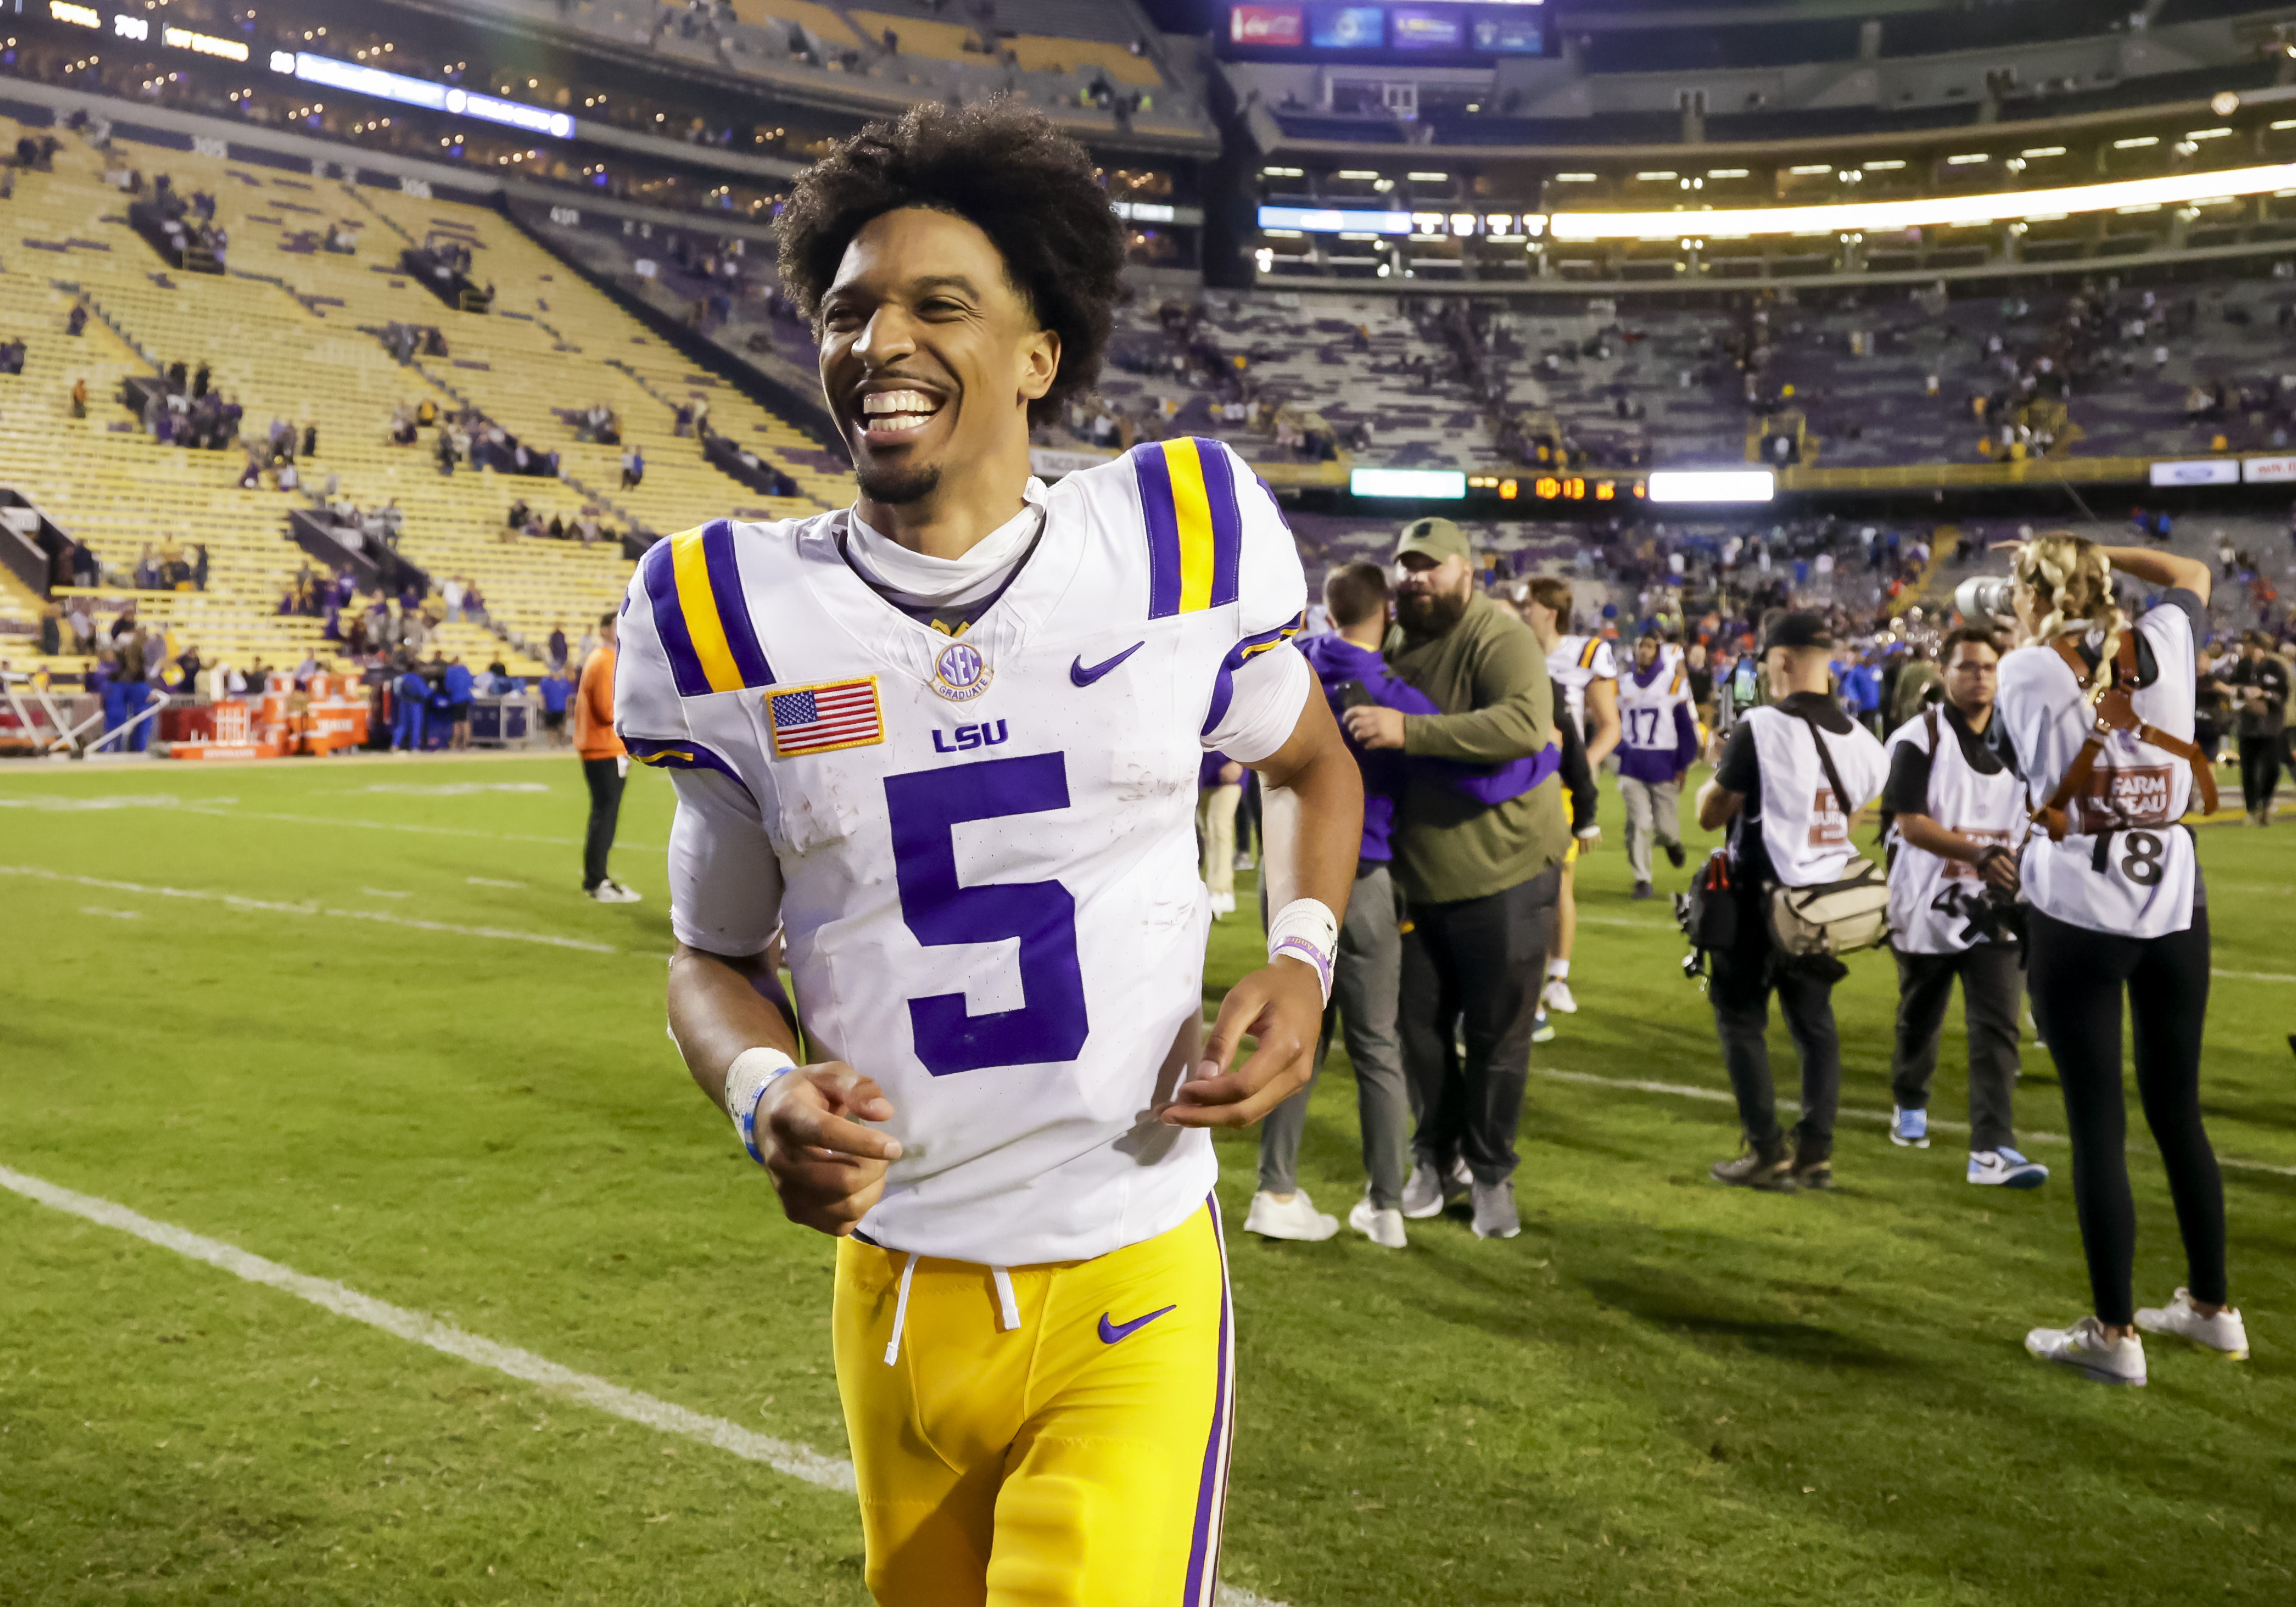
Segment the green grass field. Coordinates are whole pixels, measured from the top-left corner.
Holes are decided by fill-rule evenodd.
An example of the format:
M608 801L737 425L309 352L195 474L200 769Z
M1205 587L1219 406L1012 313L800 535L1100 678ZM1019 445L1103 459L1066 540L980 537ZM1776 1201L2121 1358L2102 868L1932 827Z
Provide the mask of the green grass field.
M2030 1361L2021 1332L2087 1308L2053 1073L2029 1042L2020 1126L2060 1176L2031 1195L1971 1190L1951 1132L1926 1153L1891 1149L1878 1120L1845 1119L1833 1195L1743 1195L1704 1179L1736 1137L1707 1015L1662 905L1631 903L1614 844L1583 866L1577 1015L1534 1054L1535 1076L1523 1123L1521 1238L1483 1244L1456 1219L1414 1225L1408 1251L1231 1239L1240 1327L1240 1406L1226 1578L1289 1607L1631 1602L2028 1604L2296 1600L2296 889L2286 832L2203 831L2220 978L2204 1095L2226 1174L2234 1287L2256 1352L2239 1366L2155 1342L2146 1390L2104 1390ZM843 1456L827 1336L830 1242L793 1227L676 1061L660 1028L668 783L633 777L616 866L647 901L599 907L576 894L584 790L571 758L524 760L0 769L0 1167L109 1201L682 1406ZM851 1501L702 1444L578 1405L10 1192L0 1192L0 1603L862 1603ZM1886 956L1866 955L1839 992L1849 1111L1884 1112L1892 983ZM1343 1210L1360 1184L1352 1086L1338 1056L1316 1090L1302 1177L1324 1209ZM2182 1277L2167 1197L2138 1125L2139 1299L2162 1301ZM1221 1139L1231 1229L1254 1184L1255 1134ZM1212 991L1253 960L1257 932L1237 918L1214 941ZM1963 1115L1957 1026L1949 1031L1935 1114Z

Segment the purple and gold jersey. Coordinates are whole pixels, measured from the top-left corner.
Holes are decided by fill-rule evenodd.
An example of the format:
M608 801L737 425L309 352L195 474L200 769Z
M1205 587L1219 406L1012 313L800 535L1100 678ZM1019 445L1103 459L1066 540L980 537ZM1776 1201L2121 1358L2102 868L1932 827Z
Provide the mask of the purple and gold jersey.
M660 542L641 562L624 604L617 722L635 758L668 769L679 783L672 914L680 940L713 953L752 955L783 925L801 1019L817 1058L843 1060L885 1086L904 1153L861 1229L877 1244L937 1257L1006 1266L1094 1257L1165 1234L1201 1208L1216 1174L1209 1136L1154 1120L1198 1047L1208 902L1196 872L1193 814L1198 759L1210 748L1256 761L1282 742L1313 684L1289 640L1302 617L1306 588L1295 547L1270 495L1224 445L1180 439L1144 447L1048 490L1042 537L990 606L955 636L917 620L864 582L841 553L846 513L765 525L719 521Z

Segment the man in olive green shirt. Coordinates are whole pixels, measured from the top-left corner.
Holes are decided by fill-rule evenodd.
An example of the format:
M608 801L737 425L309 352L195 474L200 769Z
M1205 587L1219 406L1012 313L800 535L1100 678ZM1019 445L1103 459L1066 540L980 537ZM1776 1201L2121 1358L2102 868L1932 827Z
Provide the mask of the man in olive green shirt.
M1528 1075L1528 1054L1570 832L1554 766L1543 760L1529 772L1538 783L1499 803L1481 805L1438 775L1413 775L1398 808L1393 841L1395 878L1409 906L1412 927L1404 936L1398 1026L1418 1123L1402 1207L1406 1217L1429 1218L1443 1209L1445 1178L1462 1160L1471 1176L1474 1230L1480 1237L1512 1237L1521 1230L1511 1178L1518 1161L1513 1145ZM1488 767L1541 758L1554 739L1552 690L1540 645L1515 612L1475 590L1469 542L1452 521L1425 518L1406 526L1398 540L1395 578L1397 623L1383 649L1390 668L1442 712L1414 716L1380 706L1348 709L1348 731L1362 746ZM1464 1059L1456 1052L1453 1021L1464 1021Z

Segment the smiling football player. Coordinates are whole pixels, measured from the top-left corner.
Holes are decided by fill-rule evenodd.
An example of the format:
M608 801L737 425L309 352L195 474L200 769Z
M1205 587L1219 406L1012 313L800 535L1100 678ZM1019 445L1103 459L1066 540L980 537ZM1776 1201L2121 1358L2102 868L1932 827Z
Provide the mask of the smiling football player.
M822 388L854 459L860 494L850 510L768 525L718 520L651 548L627 591L616 701L624 742L675 780L669 1022L696 1083L725 1108L792 1220L839 1237L833 1347L864 1513L868 1586L882 1603L1210 1603L1214 1594L1233 1405L1233 1333L1209 1127L1252 1123L1306 1081L1360 836L1359 775L1292 637L1307 600L1297 550L1267 491L1224 445L1187 438L1146 446L1048 488L1029 473L1028 429L1093 386L1119 287L1123 237L1088 155L1032 112L922 106L843 143L799 179L778 224L783 283L817 327ZM1270 961L1230 991L1208 1037L1200 1018L1209 901L1196 872L1192 808L1201 754L1215 748L1259 770L1265 788ZM792 1010L774 980L778 948L797 983Z

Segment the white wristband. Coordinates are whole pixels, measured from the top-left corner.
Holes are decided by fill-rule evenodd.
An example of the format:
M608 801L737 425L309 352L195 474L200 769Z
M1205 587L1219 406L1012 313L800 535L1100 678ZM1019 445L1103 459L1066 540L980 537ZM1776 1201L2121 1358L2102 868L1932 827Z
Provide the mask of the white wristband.
M756 1141L756 1114L765 1091L774 1081L795 1068L795 1063L786 1054L767 1046L756 1046L741 1053L728 1069L724 1091L726 1107L743 1146L752 1160L762 1165L764 1160Z
M1271 961L1285 955L1300 960L1316 972L1325 1004L1329 1002L1332 982L1332 967L1340 923L1329 907L1319 900L1305 898L1292 900L1275 914L1269 924L1267 954Z

